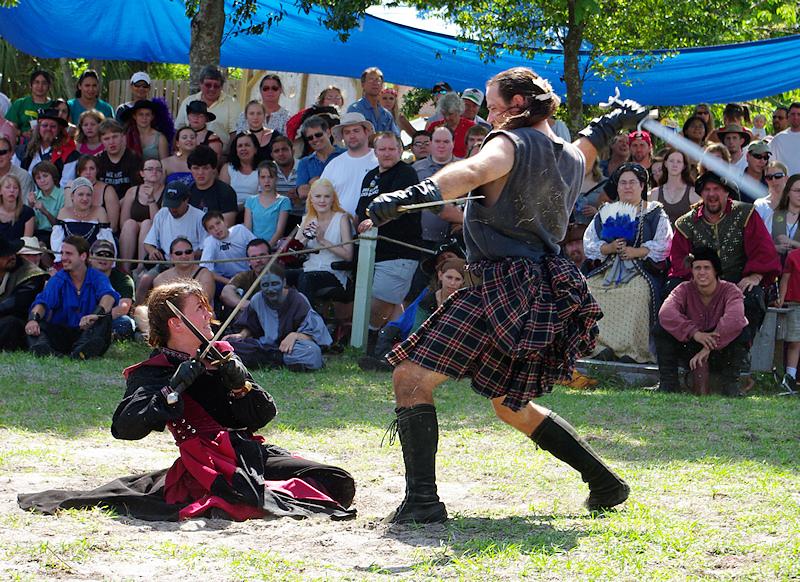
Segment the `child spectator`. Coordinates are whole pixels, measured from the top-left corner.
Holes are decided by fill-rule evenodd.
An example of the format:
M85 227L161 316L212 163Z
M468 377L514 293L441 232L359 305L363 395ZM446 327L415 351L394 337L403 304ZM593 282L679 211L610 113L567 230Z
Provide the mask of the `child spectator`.
M105 116L101 113L93 109L85 111L80 115L78 125L78 131L76 141L78 145L78 150L80 154L94 156L98 155L104 151L104 146L101 140L99 130L100 124L105 120Z
M210 211L203 217L202 224L208 234L203 244L201 260L208 261L223 259L243 258L238 262L205 263L201 264L211 271L219 289L230 281L232 277L240 272L249 270L249 266L246 258L246 251L247 245L255 236L245 225L238 224L228 228L221 213L217 211Z
M258 176L260 192L258 196L249 198L245 201L244 218L244 225L258 237L267 240L273 249L284 232L291 205L289 198L277 195L277 165L271 161L263 161L258 166Z
M219 157L222 153L223 145L221 138L208 128L207 124L212 121L216 120L216 115L210 112L206 103L200 100L196 100L189 103L186 107L188 126L194 130L196 134L196 143L209 146Z
M47 161L43 161L34 166L33 171L34 180L37 186L36 191L27 194L28 205L35 211L35 227L34 234L39 240L49 244L53 226L56 224L58 214L64 204L64 195L63 190L58 184L58 171L54 164Z
M751 130L754 139L763 139L767 137L767 133L765 128L766 124L766 118L763 114L759 114L753 117L753 127Z

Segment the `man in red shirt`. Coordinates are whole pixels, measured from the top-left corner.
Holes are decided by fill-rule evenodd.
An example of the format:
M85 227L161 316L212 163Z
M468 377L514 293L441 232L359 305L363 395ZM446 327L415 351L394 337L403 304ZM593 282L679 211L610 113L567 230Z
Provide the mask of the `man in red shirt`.
M659 311L659 323L654 334L658 358L660 381L658 391L678 392L678 365L688 366L693 373L695 394L709 393L708 373L710 364L720 373L722 393L731 396L739 395L738 373L747 354L747 343L749 339L742 292L736 284L720 279L722 264L716 251L708 247L699 247L688 257L691 267L691 280L678 285L666 299Z
M465 158L467 153L466 146L466 135L468 130L475 125L475 122L463 117L464 111L464 103L456 92L446 94L439 99L437 107L438 111L442 114L443 119L429 123L426 127L426 131L432 132L437 127L443 125L449 128L454 135L454 155L459 158Z

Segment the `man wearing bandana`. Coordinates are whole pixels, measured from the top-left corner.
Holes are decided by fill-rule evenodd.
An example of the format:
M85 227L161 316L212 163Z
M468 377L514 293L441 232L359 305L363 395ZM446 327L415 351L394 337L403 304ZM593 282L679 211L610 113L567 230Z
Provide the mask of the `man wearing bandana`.
M300 292L286 287L285 271L281 265L274 264L260 282L260 292L256 293L237 319L236 324L241 331L228 335L224 339L231 343L236 353L248 367L286 367L294 371L313 371L324 367L321 346L331 346L332 340L321 316L312 308L307 298Z

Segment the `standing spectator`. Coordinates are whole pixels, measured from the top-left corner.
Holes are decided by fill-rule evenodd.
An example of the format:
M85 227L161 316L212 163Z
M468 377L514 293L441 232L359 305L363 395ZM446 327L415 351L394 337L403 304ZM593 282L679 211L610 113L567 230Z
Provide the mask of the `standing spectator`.
M314 310L306 297L297 290L287 288L285 272L281 265L275 263L261 281L259 291L237 318L237 325L241 328L238 333L228 335L224 339L230 342L237 354L248 367L287 367L293 371L311 371L321 369L324 365L320 346L331 346L332 339L321 316Z
M257 163L258 140L253 133L240 133L232 140L228 161L223 167L220 173L219 179L230 186L235 191L239 212L243 209L248 199L258 195L258 173L256 169Z
M687 157L683 152L676 150L669 150L664 157L665 170L658 182L658 187L650 191L648 199L662 204L671 224L675 223L678 218L689 211L691 206L700 200L699 196L694 192L694 181L692 177L690 164Z
M239 223L229 229L224 222L222 214L216 211L209 211L203 218L202 223L208 235L203 242L201 260L206 261L213 261L221 259L233 259L245 257L247 245L254 237L253 233L245 226ZM231 278L238 273L249 269L246 260L236 262L202 263L211 272L217 284L217 288L221 290L224 285L229 283Z
M705 120L701 117L697 115L693 115L686 120L682 128L682 135L687 139L695 143L700 147L705 147L709 131Z
M721 129L717 130L717 136L729 151L731 158L730 163L742 170L746 167L747 161L744 152L744 148L751 140L751 134L740 125L736 124L728 124Z
M609 158L600 162L600 168L603 176L608 177L612 175L616 170L620 166L628 161L630 157L630 148L626 134L617 134L611 141L609 145L610 154Z
M341 146L333 144L330 128L326 119L320 116L311 116L304 120L300 129L300 133L313 150L309 155L299 160L297 167L296 185L299 198L305 202L312 183L320 177L326 165L337 156L347 150Z
M783 163L773 160L768 163L765 171L764 178L767 184L768 190L767 196L760 198L754 202L754 207L761 217L768 231L772 233L772 228L773 214L781 200L783 196L784 188L788 179L788 171L786 167Z
M464 107L463 117L490 131L492 129L490 123L478 115L479 110L484 101L484 94L480 89L474 88L467 88L461 93L461 97Z
M399 136L400 131L391 113L380 105L380 94L384 85L384 77L382 71L374 66L364 70L361 76L362 98L352 104L348 108L347 113L358 113L370 124L374 131L391 131ZM349 117L345 115L343 119Z
M414 163L413 167L421 181L432 176L442 168L456 160L453 154L454 150L453 132L447 127L440 126L433 130L431 152L429 157ZM438 214L430 211L421 211L422 245L433 250L450 234L451 225L459 225L463 223L463 212L455 206L450 205L442 208ZM420 290L427 284L427 280L422 279Z
M78 177L72 183L70 187L65 190L65 196L69 197L71 204L63 206L57 216L57 222L53 226L50 242L50 248L55 254L55 261L60 261L59 255L63 243L66 239L76 236L86 239L88 245L92 244L98 239L103 239L114 243L114 237L108 219L106 211L101 207L95 204L94 190L91 181L83 177Z
M793 175L788 178L780 201L772 218L771 235L777 251L783 261L789 252L800 247L800 229L797 225L800 221L800 175Z
M133 107L136 102L142 100L147 100L150 98L151 78L146 72L138 71L131 76L130 83L130 88L132 100L119 105L115 113L115 118L122 123L124 122L123 115L126 109Z
M290 218L284 230L285 234L299 224L305 211L305 200L300 198L297 191L297 166L293 155L292 144L286 136L277 136L273 141L272 158L277 167L277 180L276 189L278 194L289 199L291 203Z
M140 173L142 166L142 158L127 148L124 128L115 119L107 119L100 125L99 132L105 149L97 158L97 179L114 188L117 195L118 201L122 199L129 188L139 183L141 178Z
M376 250L367 351L368 357L373 354L379 331L393 316L408 294L419 262L419 251L400 246L386 240L378 240ZM396 135L388 132L377 133L374 144L379 166L363 177L361 194L356 211L359 233L365 232L375 225L366 213L367 206L380 194L401 190L418 183L419 179L413 167L401 162L402 143ZM379 226L378 233L382 236L419 246L421 237L420 213L407 213L400 218Z
M786 318L785 341L787 345L784 384L793 391L797 391L797 369L800 358L800 249L793 249L788 254L779 285L779 295L776 303L777 307L785 307L789 308Z
M165 187L164 174L161 162L156 159L149 159L144 162L142 173L142 183L129 189L122 201L120 217L120 256L124 259L145 259L144 242L156 216L159 210ZM132 263L126 261L119 266L123 272L128 273L133 270Z
M753 126L751 129L752 134L755 139L763 140L767 138L767 135L765 127L766 125L766 117L762 114L758 114L753 117Z
M0 181L0 238L10 241L18 239L24 236L32 236L35 228L35 215L33 210L23 203L23 196L20 182L14 175L6 175Z
M76 142L78 145L79 154L95 156L100 154L104 150L104 146L100 138L99 129L100 124L105 120L103 114L93 110L86 110L81 115L77 127L77 133Z
M83 237L73 236L64 241L61 255L62 269L53 276L33 301L29 320L25 327L30 349L36 356L65 355L80 360L102 356L109 347L111 340L111 311L121 297L114 289L106 276L88 265L89 244Z
M113 119L114 113L112 106L108 103L99 98L100 90L100 82L99 77L96 71L92 69L87 69L79 76L76 86L75 98L69 100L70 120L73 124L78 124L80 116L85 110L95 110L101 113L108 119Z
M275 247L285 230L291 205L289 199L277 193L278 168L274 161L264 161L259 164L257 171L260 192L257 197L250 198L245 204L244 215L244 225L258 237L268 241L270 247Z
M93 205L104 208L108 217L108 221L113 232L118 233L120 210L120 202L115 189L98 179L98 166L96 157L84 155L78 161L76 168L77 177L83 177L89 180L93 186ZM71 205L71 199L65 199L65 206Z
M188 155L194 150L197 144L196 139L196 132L189 127L184 127L177 130L173 146L173 155L163 160L162 165L165 177L165 181L167 184L173 181L180 181L190 187L194 182L194 179L188 167L187 162Z
M117 109L115 114L117 121L122 121L123 115L126 109L132 107L138 100L150 100L154 106L154 118L152 126L165 137L167 144L171 145L175 136L175 126L170 107L162 97L150 97L150 92L151 80L149 76L146 72L140 71L132 75L130 81L130 85L132 100L122 104Z
M789 127L776 135L770 143L770 147L776 159L787 166L790 175L800 173L800 102L794 102L789 107L788 117Z
M39 111L37 125L32 137L28 143L18 146L13 163L28 171L40 161L46 160L52 162L58 169L60 176L59 182L62 187L69 183L75 176L75 166L79 157L75 142L66 133L67 121L59 116L55 109L45 109Z
M688 258L691 266L691 280L680 284L665 300L659 311L659 324L654 331L657 350L660 381L657 390L665 392L678 392L678 366L687 364L694 375L693 389L696 394L706 394L710 393L709 372L712 365L721 374L723 394L734 396L739 394L737 376L747 357L747 322L741 290L733 283L720 279L722 268L720 258L712 248L698 246Z
M38 119L39 111L48 108L51 100L49 93L52 83L52 76L48 71L37 69L30 74L30 94L15 100L5 115L6 119L14 124L21 135L23 143L32 138L31 121Z
M430 155L431 145L431 133L427 131L422 130L414 132L411 144L411 151L414 155L415 161L420 161L426 158Z
M431 93L433 105L435 109L435 113L426 119L426 125L444 119L438 108L438 102L440 98L448 93L453 92L453 90L449 83L445 81L439 81L432 86Z
M640 131L636 130L628 134L628 141L630 152L630 160L646 169L650 169L652 162L652 143L650 134L646 131Z
M210 210L216 210L222 212L225 218L225 222L230 226L235 225L238 209L236 193L233 188L216 177L217 157L214 151L209 146L199 145L188 155L187 164L194 178L194 183L190 188L190 204L196 208L201 209L204 213Z
M287 137L293 142L297 139L299 129L304 121L313 115L315 110L321 108L333 108L334 111L339 111L344 104L344 100L342 92L338 87L331 85L321 91L313 106L302 110L291 117L287 123L286 130Z
M228 143L227 138L224 143L222 138L214 131L209 127L209 123L213 122L217 117L208 110L206 103L200 100L190 102L187 106L186 110L188 126L195 131L197 144L209 146L218 156L222 155L224 145Z
M225 81L221 72L216 66L208 65L200 72L200 92L190 95L180 104L178 116L175 121L175 126L180 127L188 125L187 116L187 106L193 101L199 100L206 104L208 112L214 114L215 118L209 123L209 128L227 143L228 135L235 130L237 121L241 113L241 109L237 101L231 96L226 95L223 89Z
M290 112L280 105L280 98L283 93L282 82L278 74L265 74L262 78L259 84L259 88L261 96L261 103L263 107L265 115L262 128L270 129L284 135L286 134L286 126L291 116ZM245 131L246 127L246 120L241 115L237 122L236 131Z
M166 137L153 126L157 109L155 103L149 100L139 100L123 113L123 123L127 123L127 145L129 149L144 159L148 158L161 159L168 157L169 153L169 147Z
M117 305L111 309L112 329L112 338L117 340L130 339L134 336L135 328L134 320L129 314L133 308L134 286L133 279L126 273L122 272L115 267L116 252L113 244L105 240L97 240L90 246L90 254L89 265L107 277L112 287L120 296Z
M23 249L23 240L8 241L0 236L0 280L2 284L0 288L0 350L7 351L27 348L26 336L24 330L25 323L31 304L36 296L42 289L48 277L46 273L31 262L22 259L19 255Z
M34 190L35 187L32 175L20 167L12 163L12 159L14 155L14 148L13 144L7 137L0 135L0 178L10 174L16 176L22 185L22 190L26 195ZM58 183L60 178L57 168L55 182Z
M789 112L789 108L784 106L779 106L774 110L772 117L773 126L771 135L774 136L788 128L789 126L788 116Z
M698 116L705 122L708 133L706 137L708 141L718 141L716 137L716 131L715 120L709 104L705 103L701 103L695 107L694 116Z
M53 164L45 161L37 164L33 169L33 174L37 189L28 193L27 198L28 204L34 211L36 217L34 234L40 240L49 244L53 226L57 223L57 217L64 204L64 191L57 185L58 171Z
M753 181L757 182L762 186L760 195L756 197L744 192L741 193L741 200L745 202L753 203L754 201L767 195L767 185L764 176L766 167L769 162L771 154L769 145L766 141L760 140L749 143L746 152L746 165L742 172L742 176L750 177Z
M397 89L386 87L380 92L380 103L383 108L389 111L399 129L410 135L414 133L415 129L404 115L400 109L398 94Z
M453 134L454 144L454 153L456 157L462 158L466 157L467 152L466 147L466 135L468 130L475 125L475 122L462 117L464 110L464 104L462 99L455 93L448 93L438 100L438 109L444 119L430 123L426 126L426 130L433 132L435 128L443 125L449 128Z
M349 214L353 215L360 196L362 179L367 173L378 165L377 159L373 151L369 146L369 142L374 130L372 123L366 120L362 114L357 112L349 112L342 117L340 124L333 128L334 137L337 142L344 141L347 151L329 162L322 172L321 177L330 180L338 196L343 209Z

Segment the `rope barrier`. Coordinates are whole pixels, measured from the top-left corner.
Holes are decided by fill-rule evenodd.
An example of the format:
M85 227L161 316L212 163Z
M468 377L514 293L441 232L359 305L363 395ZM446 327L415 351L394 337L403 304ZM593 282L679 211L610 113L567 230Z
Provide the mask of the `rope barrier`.
M376 237L367 237L362 235L351 241L307 249L288 251L277 253L277 257L298 256L315 253L324 250L328 250L357 244L362 240L382 240L420 252L428 254L435 255L436 251L380 235ZM206 260L196 259L179 261L182 264L210 264L243 262L260 258L272 258L276 253L251 257L229 258ZM113 261L124 263L140 263L146 265L173 265L176 261L168 260L146 259L124 259L115 257ZM22 247L54 255L55 251L46 247L36 247L28 245ZM89 259L109 260L109 257L89 255Z

